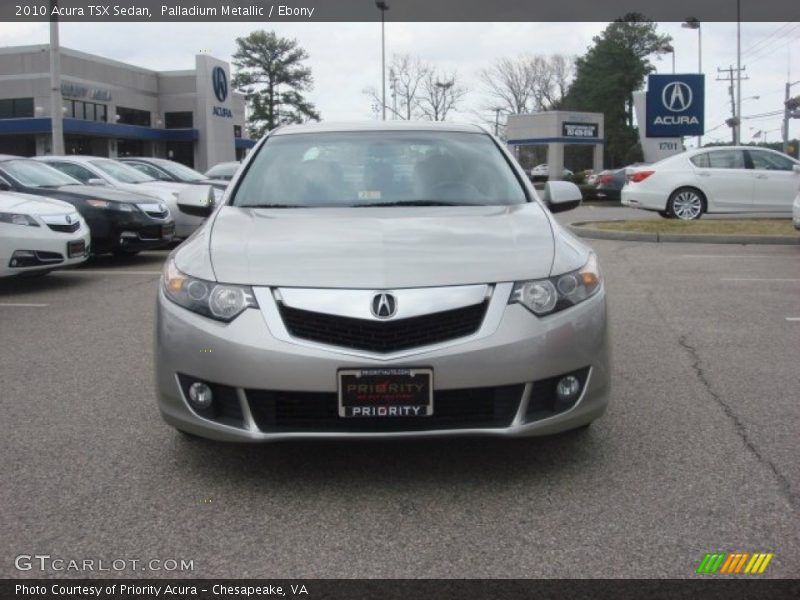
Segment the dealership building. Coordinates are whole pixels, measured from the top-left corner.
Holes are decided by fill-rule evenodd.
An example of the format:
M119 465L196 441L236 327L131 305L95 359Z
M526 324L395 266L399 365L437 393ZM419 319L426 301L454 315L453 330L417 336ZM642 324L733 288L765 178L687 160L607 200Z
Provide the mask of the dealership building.
M245 95L230 89L230 65L206 54L196 55L194 69L175 71L155 71L73 50L60 48L62 110L65 152L111 157L128 156L148 156L169 158L203 171L218 163L240 159L255 142L247 138L245 132ZM0 153L26 156L50 154L52 145L50 62L48 45L0 48Z

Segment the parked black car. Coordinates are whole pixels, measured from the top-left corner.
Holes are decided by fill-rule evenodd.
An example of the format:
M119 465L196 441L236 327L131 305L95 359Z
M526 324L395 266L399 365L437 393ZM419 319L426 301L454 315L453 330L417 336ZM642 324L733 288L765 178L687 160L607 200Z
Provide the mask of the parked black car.
M164 246L174 238L175 225L167 206L158 200L107 187L83 185L75 179L41 162L14 156L0 156L0 190L9 190L53 198L71 203L85 219L91 231L91 244L93 253L135 254L140 251Z
M185 165L168 159L148 157L122 157L117 159L159 180L199 185L209 185L219 190L225 190L228 182L219 180L210 179L203 174Z
M627 169L648 164L649 163L633 163L622 168L609 172L604 172L599 175L597 179L596 195L598 199L618 202L621 201L621 191L625 184Z

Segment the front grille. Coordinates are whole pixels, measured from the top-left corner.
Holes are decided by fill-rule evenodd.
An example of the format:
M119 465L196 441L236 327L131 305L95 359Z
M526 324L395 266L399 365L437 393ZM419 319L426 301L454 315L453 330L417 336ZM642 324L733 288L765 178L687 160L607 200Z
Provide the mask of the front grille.
M149 216L153 218L159 219L161 220L166 219L169 214L168 210L160 211L156 211L146 210L145 213Z
M504 428L510 425L517 411L524 387L520 384L507 386L434 391L433 415L425 417L346 418L338 417L338 401L336 393L293 392L264 390L245 390L251 412L259 429L265 432L390 432L444 430L482 428Z
M143 241L153 241L160 240L162 236L162 230L160 225L143 226L137 231L139 238Z
M76 231L80 228L80 222L76 222L71 224L48 224L49 228L54 231L68 233L72 233Z
M471 335L480 328L488 306L488 300L480 304L426 315L391 321L374 321L326 314L289 307L279 303L279 309L284 323L290 334L294 337L336 346L382 353L388 353L447 341Z

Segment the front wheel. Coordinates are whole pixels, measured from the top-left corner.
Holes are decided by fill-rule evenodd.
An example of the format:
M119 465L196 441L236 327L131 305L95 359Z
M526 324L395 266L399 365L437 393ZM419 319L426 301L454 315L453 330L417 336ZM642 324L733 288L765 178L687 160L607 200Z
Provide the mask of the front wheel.
M680 188L674 192L670 197L667 206L667 210L678 219L683 220L695 220L700 218L705 209L705 199L699 191L692 188Z

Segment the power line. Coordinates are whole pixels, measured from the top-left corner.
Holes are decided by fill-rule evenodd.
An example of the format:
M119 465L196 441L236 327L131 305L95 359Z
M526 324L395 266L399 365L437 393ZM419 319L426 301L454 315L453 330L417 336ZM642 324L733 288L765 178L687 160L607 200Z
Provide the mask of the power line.
M792 22L786 22L780 26L766 37L759 40L755 42L742 52L743 56L748 54L760 45L764 44L774 37L779 31L788 27L792 25Z
M767 57L770 57L777 48L776 44L787 43L799 37L791 35L800 28L800 24L795 24L795 26L788 30L771 42L763 46L753 53L748 59L749 61L754 62Z

